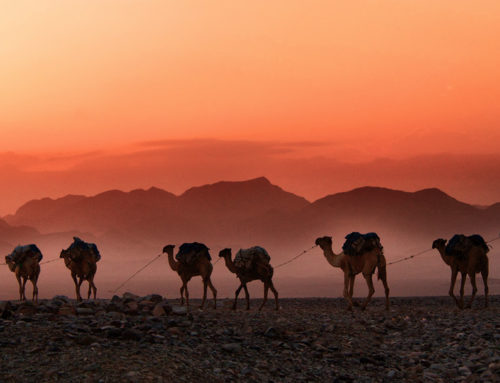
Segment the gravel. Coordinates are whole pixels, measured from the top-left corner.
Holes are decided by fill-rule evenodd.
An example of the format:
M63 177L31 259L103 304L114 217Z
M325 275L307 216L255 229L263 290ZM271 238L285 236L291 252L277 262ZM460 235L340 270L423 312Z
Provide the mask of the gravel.
M500 296L491 296L491 307L484 309L480 304L469 310L457 310L449 297L391 298L391 311L385 312L382 299L375 299L366 311L346 312L343 299L281 299L281 311L274 311L270 304L262 311L232 311L223 300L218 309L192 310L188 312L173 300L167 300L156 294L143 297L128 293L108 300L87 301L79 303L61 295L38 303L0 302L0 382L191 382L199 379L208 382L500 382Z

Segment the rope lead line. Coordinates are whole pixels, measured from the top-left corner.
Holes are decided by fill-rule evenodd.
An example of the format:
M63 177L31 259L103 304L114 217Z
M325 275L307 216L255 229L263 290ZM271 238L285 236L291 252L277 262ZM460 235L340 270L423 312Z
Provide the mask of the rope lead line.
M319 245L315 245L310 248L303 251L301 253L287 261L280 264L274 267L275 269L283 266L287 264L292 262L305 254L313 249Z
M424 250L416 254L403 258L402 258L398 260L387 263L387 266L401 262L411 259L424 254L432 250L434 250L430 248L425 250Z
M159 254L145 265L145 266L142 267L133 274L126 280L121 284L114 290L109 290L109 292L115 293L128 282L143 270L154 262L162 256L162 254Z
M51 263L56 261L60 260L59 256L58 258L55 258L51 260L45 261L40 263L40 265L45 264Z

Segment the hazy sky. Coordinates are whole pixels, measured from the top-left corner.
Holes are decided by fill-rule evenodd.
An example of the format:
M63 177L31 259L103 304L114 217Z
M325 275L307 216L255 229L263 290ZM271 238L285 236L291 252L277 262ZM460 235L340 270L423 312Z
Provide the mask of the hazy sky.
M39 158L53 158L50 169L67 168L69 162L103 153L119 155L134 152L141 143L150 141L208 139L278 145L293 142L293 156L304 159L316 157L349 162L371 161L378 158L403 159L423 155L448 154L496 154L500 137L500 1L417 0L345 1L146 1L111 0L89 1L0 1L0 152L4 168L13 165L32 172L41 171ZM241 155L252 158L252 151L241 151ZM266 162L251 163L266 169ZM242 176L253 172L241 168Z

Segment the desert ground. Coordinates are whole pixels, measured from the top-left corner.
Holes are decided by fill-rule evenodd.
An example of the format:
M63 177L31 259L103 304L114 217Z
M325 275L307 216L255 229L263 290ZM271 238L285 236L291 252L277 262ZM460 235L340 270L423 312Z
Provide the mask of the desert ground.
M15 301L0 301L0 382L189 382L200 380L207 382L464 382L498 382L500 373L500 296L491 296L489 308L484 309L484 299L480 295L471 310L457 310L450 297L391 298L392 307L385 311L382 299L376 297L366 311L347 312L342 298L321 298L281 299L279 311L275 311L271 300L261 312L257 311L260 300L251 300L251 311L245 311L242 299L236 312L231 309L232 300L220 300L216 311L211 304L202 311L198 309L199 300L193 300L190 313L176 300L167 300L158 295L140 297L129 293L108 300L86 301L79 303L62 295L35 304Z

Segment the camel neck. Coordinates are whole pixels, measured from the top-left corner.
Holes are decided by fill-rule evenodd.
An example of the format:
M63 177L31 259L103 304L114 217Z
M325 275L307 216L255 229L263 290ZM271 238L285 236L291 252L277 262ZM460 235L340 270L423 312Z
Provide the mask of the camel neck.
M225 263L227 267L231 272L236 274L237 272L237 270L235 266L233 261L232 260L230 255L225 255L224 258Z
M174 261L173 250L167 252L168 260L170 266L172 270L177 271L178 269L178 262Z
M344 254L343 253L337 254L333 252L332 248L328 248L323 250L324 255L328 262L334 267L341 267L341 262L343 258Z
M451 265L452 256L446 255L446 251L444 247L440 247L442 248L438 248L439 254L440 252L441 257L443 260L447 265Z

